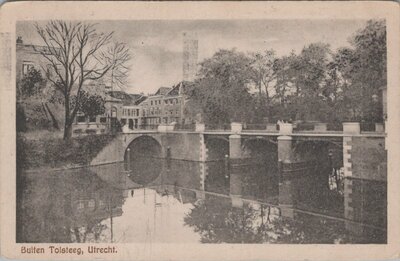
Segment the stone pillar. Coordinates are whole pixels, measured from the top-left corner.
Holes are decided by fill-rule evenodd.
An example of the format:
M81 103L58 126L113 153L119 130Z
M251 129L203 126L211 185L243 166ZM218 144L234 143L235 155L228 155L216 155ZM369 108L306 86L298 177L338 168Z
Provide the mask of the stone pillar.
M159 132L167 132L168 129L166 124L161 124L157 126L158 133Z
M293 131L293 125L290 123L280 123L279 126L280 129L279 132L281 135L291 135Z
M353 180L351 179L353 175L352 170L352 160L351 156L352 146L352 136L360 134L360 124L357 122L344 122L343 125L343 135L344 133L343 142L343 157L344 179L344 215L345 219L350 220L345 222L345 226L347 230L358 235L362 235L362 227L351 221L355 220L354 205L352 201L353 189Z
M233 122L232 124L231 122L231 131L234 133L241 133L242 129L242 125L241 123L237 123Z
M343 156L344 174L345 178L348 177L352 177L352 163L351 158L352 140L352 136L360 134L360 124L356 122L345 122L347 123L343 123L343 135L344 133L343 142Z
M375 123L375 132L382 133L386 132L385 131L385 129L383 123Z
M237 208L241 208L243 207L242 190L242 176L246 174L245 173L241 171L241 170L240 166L232 166L231 168L229 184L231 201L232 202L232 206Z
M195 127L195 131L198 132L204 132L205 130L205 124L201 123L197 123L196 121Z
M287 217L294 218L294 212L293 208L295 205L295 184L291 176L287 175L283 172L282 167L283 162L288 163L293 162L292 137L290 136L278 136L278 162L280 170L279 173L280 177L279 184L279 205L281 209L281 215Z
M292 140L292 136L280 136L276 139L278 139L278 161L282 162L287 161L285 162L289 162L293 161L293 155Z
M343 122L343 134L354 135L360 134L360 123L358 122Z
M230 159L241 159L243 154L242 151L241 140L241 136L236 134L234 134L229 136L229 155Z

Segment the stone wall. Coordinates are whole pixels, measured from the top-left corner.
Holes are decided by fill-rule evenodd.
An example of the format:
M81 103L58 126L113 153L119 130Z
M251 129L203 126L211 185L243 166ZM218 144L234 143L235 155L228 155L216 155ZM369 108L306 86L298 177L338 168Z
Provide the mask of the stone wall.
M345 176L348 177L370 180L387 181L387 153L385 149L385 139L382 137L354 137L344 137L343 157L345 172Z
M205 157L203 152L201 150L205 147L201 145L204 143L204 139L201 136L203 135L196 133L166 133L164 134L159 134L161 139L161 144L164 149L170 148L171 155L171 159L182 160L198 161L202 161Z

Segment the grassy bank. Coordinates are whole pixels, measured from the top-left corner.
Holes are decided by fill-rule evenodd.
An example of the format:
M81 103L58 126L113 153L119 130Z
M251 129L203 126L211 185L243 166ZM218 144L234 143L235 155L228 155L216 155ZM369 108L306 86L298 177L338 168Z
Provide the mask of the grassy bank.
M91 135L73 138L66 141L60 138L38 139L30 139L24 135L17 135L17 167L21 169L54 168L71 167L81 165L88 165L93 158L115 137L111 135Z

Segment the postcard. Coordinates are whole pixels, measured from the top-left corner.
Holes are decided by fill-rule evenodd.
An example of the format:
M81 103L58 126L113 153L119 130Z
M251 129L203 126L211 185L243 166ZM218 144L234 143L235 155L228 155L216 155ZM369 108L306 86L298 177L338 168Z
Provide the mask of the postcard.
M399 258L399 149L399 3L385 1L237 2L152 2L98 1L89 2L24 1L4 3L0 10L1 66L1 165L1 255L7 259L40 260L376 260Z

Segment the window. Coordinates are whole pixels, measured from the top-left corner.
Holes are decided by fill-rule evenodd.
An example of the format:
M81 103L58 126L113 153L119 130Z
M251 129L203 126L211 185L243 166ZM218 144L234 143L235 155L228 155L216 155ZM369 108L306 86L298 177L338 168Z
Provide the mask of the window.
M77 117L77 123L85 123L86 121L86 117L82 115L78 116Z
M94 209L95 207L95 200L91 199L90 199L88 203L88 208L90 209Z
M164 100L164 104L168 104L168 100Z
M99 121L100 119L100 123L106 123L107 122L107 118L105 117L100 117Z
M127 121L127 119L121 119L122 126L123 125L125 125Z
M136 116L139 116L139 109L136 109Z
M96 116L89 116L89 122L91 123L95 123L96 121Z
M34 69L34 65L33 62L24 61L23 64L22 71L23 75L27 75L30 69L31 70L33 67Z
M151 105L153 105L153 101L151 101Z
M76 206L77 210L81 210L84 209L85 206L84 201L80 201L82 200L78 201Z

